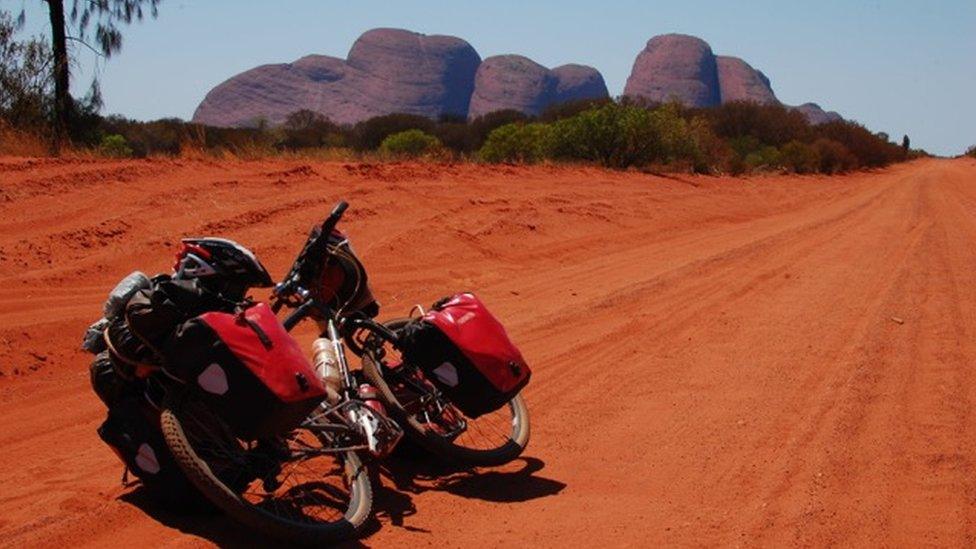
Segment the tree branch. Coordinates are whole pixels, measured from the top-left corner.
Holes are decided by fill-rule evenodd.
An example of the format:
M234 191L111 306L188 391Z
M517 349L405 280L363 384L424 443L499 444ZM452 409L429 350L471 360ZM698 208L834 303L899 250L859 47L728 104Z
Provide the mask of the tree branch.
M72 41L77 42L85 46L98 56L103 58L107 57L104 54L83 40L77 37L73 36L66 36L66 39Z

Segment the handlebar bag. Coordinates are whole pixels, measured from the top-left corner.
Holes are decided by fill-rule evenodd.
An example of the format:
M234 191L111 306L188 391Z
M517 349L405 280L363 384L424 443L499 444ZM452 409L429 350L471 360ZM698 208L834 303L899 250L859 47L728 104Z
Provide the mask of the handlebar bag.
M174 365L171 372L185 381L196 385L214 409L242 438L257 439L282 434L297 426L325 397L326 391L298 344L286 331L267 304L261 303L235 313L207 312L185 322L179 327L170 346L169 363Z
M405 359L421 368L427 378L433 382L461 412L471 419L499 409L512 399L529 382L531 371L519 350L511 341L502 325L476 296L470 293L462 293L440 301L422 317L407 325L401 334L401 345Z

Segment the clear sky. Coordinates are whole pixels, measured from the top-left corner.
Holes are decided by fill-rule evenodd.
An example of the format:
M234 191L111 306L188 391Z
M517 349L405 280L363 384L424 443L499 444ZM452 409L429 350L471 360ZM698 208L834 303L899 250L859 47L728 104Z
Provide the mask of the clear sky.
M637 1L426 0L413 2L383 1L282 0L275 2L236 0L162 0L158 18L126 29L122 53L98 65L107 112L144 120L172 116L188 119L209 89L233 75L260 64L292 61L311 52L344 57L357 35L373 27L399 27L430 34L448 34L467 39L483 57L506 53L523 54L548 67L570 62L592 65L601 71L613 96L621 93L635 57L649 37L671 31L695 35L708 41L716 53L741 57L768 75L779 98L789 105L812 101L898 139L907 132L915 145L938 154L957 154L976 142L976 0L821 0L816 2L787 0ZM45 31L46 5L40 0L0 0L0 5L15 11L27 7L28 31ZM88 87L96 57L81 50L75 89L81 93Z

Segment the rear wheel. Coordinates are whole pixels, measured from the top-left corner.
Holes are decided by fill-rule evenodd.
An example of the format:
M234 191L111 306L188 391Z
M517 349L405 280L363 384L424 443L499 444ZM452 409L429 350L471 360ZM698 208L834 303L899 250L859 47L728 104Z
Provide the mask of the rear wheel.
M529 441L530 430L528 409L521 395L516 396L499 410L474 418L468 418L454 406L425 378L419 369L403 362L402 357L391 345L375 342L368 346L363 356L363 371L368 380L378 388L386 405L406 426L411 437L429 450L446 458L473 465L492 466L507 463L521 455ZM410 319L399 319L383 324L395 332L408 323Z
M329 543L353 536L368 518L372 500L372 492L367 472L354 452L337 449L333 434L324 426L310 421L273 441L249 442L236 438L226 424L202 402L188 392L169 399L161 417L161 426L166 441L180 467L194 485L211 501L234 519L256 530L279 539L312 544Z

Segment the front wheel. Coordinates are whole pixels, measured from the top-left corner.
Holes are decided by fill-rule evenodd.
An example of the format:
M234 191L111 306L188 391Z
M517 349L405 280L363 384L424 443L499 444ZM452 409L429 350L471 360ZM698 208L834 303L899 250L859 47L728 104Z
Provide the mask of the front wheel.
M367 472L354 451L344 450L334 441L328 429L309 420L285 435L269 441L250 442L237 439L221 418L190 393L184 393L168 400L160 417L164 437L176 461L192 483L204 496L237 521L274 538L305 544L325 544L352 537L369 517L372 501L372 491Z
M474 418L467 417L441 395L434 385L424 378L420 369L404 363L398 352L389 344L381 345L377 342L365 351L362 362L363 372L369 381L377 387L386 405L406 427L412 438L432 452L445 458L471 465L494 466L507 463L520 456L528 444L530 432L529 413L523 397L519 394L499 410ZM405 326L409 318L384 323L394 333Z

